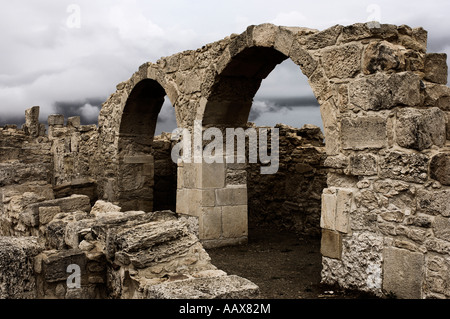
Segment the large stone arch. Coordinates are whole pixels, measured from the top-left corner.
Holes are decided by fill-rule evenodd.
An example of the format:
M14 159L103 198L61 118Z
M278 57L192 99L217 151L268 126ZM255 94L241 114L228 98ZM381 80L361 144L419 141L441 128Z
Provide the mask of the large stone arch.
M328 36L336 38L342 27L335 27L322 32L306 28L280 27L269 24L249 27L243 34L233 36L226 47L211 67L214 78L206 83L210 85L203 89L203 95L195 118L205 127L235 128L246 126L253 99L263 79L267 77L277 65L286 59L290 59L299 66L299 70L306 75L316 97L320 104L328 147L328 153L332 155L338 128L337 116L330 97L331 85L321 64L321 51L313 46L311 50L307 50L306 39L315 36L319 39L328 34L326 44L316 41L315 45L319 48L329 44ZM238 185L235 180L231 184L227 184L227 176L231 171L244 173L246 165L230 164L225 163L201 164L191 164L181 169L196 172L187 176L201 176L201 182L190 189L184 188L179 190L180 196L179 206L181 210L189 205L183 205L183 198L199 198L197 207L184 212L198 216L200 221L200 235L206 245L224 245L246 241L248 234L247 180L243 179Z
M120 120L128 97L137 84L144 79L153 79L163 87L175 107L178 125L192 131L196 120L203 121L203 125L232 126L242 125L246 121L252 97L262 79L284 58L292 59L307 77L320 106L325 132L328 174L327 187L323 192L320 225L322 229L322 282L378 293L387 292L402 298L449 297L450 292L439 283L448 281L450 239L447 231L450 213L448 203L450 182L449 175L450 90L447 86L446 54L426 53L427 33L421 28L367 23L348 26L335 26L322 31L300 28L281 27L268 24L250 27L240 35L235 34L195 50L182 52L144 65L104 103L99 119L99 152L96 157L105 163L97 174L100 193L105 198L115 201L119 193L118 184ZM199 236L206 245L232 244L245 241L247 208L246 185L227 185L228 170L240 171L239 165L229 166L225 163L178 163L177 212L199 216Z

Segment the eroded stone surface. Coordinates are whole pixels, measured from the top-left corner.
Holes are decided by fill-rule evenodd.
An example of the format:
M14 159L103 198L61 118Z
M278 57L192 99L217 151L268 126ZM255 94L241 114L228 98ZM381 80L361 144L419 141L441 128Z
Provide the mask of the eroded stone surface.
M35 265L37 296L56 298L142 298L147 289L159 284L161 296L178 296L179 287L175 282L201 282L214 286L223 279L233 281L211 265L201 243L212 246L245 243L249 218L261 213L259 221L277 220L277 225L292 227L304 234L323 234L323 282L382 294L384 287L401 296L444 298L449 297L448 274L450 243L446 228L450 214L448 204L448 157L450 90L447 86L447 67L445 54L426 52L427 32L421 28L362 22L351 26L335 26L323 31L294 27L280 27L269 24L251 26L241 34L228 37L193 51L187 51L144 64L128 79L117 85L117 89L102 105L97 125L81 125L79 117L70 117L64 125L64 117L56 114L48 118L48 128L38 120L38 107L27 109L24 127L8 126L0 127L0 230L2 235L35 236L44 249ZM280 174L263 178L245 167L228 163L204 164L172 163L170 153L174 143L169 134L153 137L159 111L167 94L175 110L178 126L192 130L196 120L218 128L246 126L253 98L265 77L285 58L293 60L307 77L320 107L324 128L324 137L316 128L308 126L297 130L281 126ZM46 277L45 262L55 258L71 262L71 254L82 265L81 287L68 289L62 269L54 276ZM412 267L415 278L400 275L404 265ZM222 295L212 288L207 295L213 297ZM175 215L167 210L190 216ZM252 205L263 207L255 210Z

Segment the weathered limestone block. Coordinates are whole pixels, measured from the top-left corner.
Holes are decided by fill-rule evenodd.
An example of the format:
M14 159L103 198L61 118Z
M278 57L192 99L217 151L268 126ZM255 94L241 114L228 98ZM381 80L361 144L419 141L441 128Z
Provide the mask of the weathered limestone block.
M216 196L216 201L217 205L221 206L238 205L247 205L247 188L240 186L231 186L215 190Z
M226 165L225 163L214 163L208 164L209 163L197 164L202 166L196 168L201 168L201 181L200 188L219 188L224 187L225 183Z
M360 46L355 44L349 44L340 46L325 48L322 53L323 55L322 59L325 72L328 78L350 78L356 75L360 71L361 67L361 60L362 50Z
M48 116L48 125L51 126L62 127L64 124L64 115L57 114L53 114Z
M48 207L40 207L38 208L39 214L39 224L43 225L49 223L55 216L61 212L61 210L59 206L50 206Z
M320 226L324 229L339 231L341 233L348 233L350 230L350 221L349 216L350 216L353 194L352 190L340 188L329 188L324 190L322 197L322 206L320 222Z
M343 27L340 25L335 25L325 30L317 32L316 30L310 30L311 35L306 34L301 36L301 44L304 45L307 50L312 50L321 49L335 44L338 38L342 31Z
M361 176L371 176L377 174L377 159L376 155L370 154L359 154L350 156L349 171L350 175Z
M50 157L48 157L49 161L38 163L0 163L0 187L15 184L25 183L39 181L45 181L51 184L52 168L50 161Z
M396 26L388 24L383 24L367 22L368 23L358 23L348 26L344 26L342 33L337 42L348 42L360 40L367 38L377 38L389 40L396 39L398 36L398 31Z
M108 202L101 200L97 200L94 205L90 211L90 214L97 217L98 216L102 214L113 212L119 212L121 211L121 207L120 207L109 202Z
M66 281L70 274L67 270L69 265L76 265L80 267L81 273L81 283L84 284L84 282L86 271L86 264L87 262L85 254L81 250L77 250L73 249L74 250L50 251L45 251L40 255L38 260L42 262L42 272L46 281L49 282Z
M411 28L407 26L403 25L398 28L401 35L399 33L399 39L402 45L409 49L417 50L422 53L425 53L427 48L428 32L421 27Z
M433 156L430 162L430 177L438 181L443 185L450 185L450 153L440 153L434 156Z
M324 129L324 133L326 137L327 141L325 144L326 153L329 155L339 155L340 137L340 132L338 127L337 116L338 110L333 104L327 101L320 105L320 111L323 123Z
M39 225L39 209L42 207L59 207L62 212L70 213L74 212L79 211L89 212L91 208L90 201L89 197L84 195L73 195L69 197L56 199L52 200L42 201L38 203L28 205L23 213L21 214L21 218L26 225L34 227Z
M278 31L278 27L272 24L266 23L267 24L262 24L255 26L249 27L246 32L252 36L248 39L250 45L266 47L270 47L274 45L275 41L275 37Z
M326 257L322 257L322 282L332 284L337 284L344 288L357 289L363 291L367 291L381 296L382 280L382 263L383 237L370 232L355 233L351 236L346 236L342 237L342 257L340 260Z
M393 247L388 247L384 249L383 256L384 260L383 267L384 272L383 281L383 289L388 293L393 293L397 298L416 299L421 299L423 296L422 291L422 287L424 275L424 256L423 254Z
M42 251L42 247L39 245L36 237L0 237L0 299L33 299L37 297L37 292L34 268L34 257Z
M199 235L202 240L215 239L222 237L222 207L203 207L202 210L202 218L199 219L199 231L200 231Z
M75 212L73 213L62 213L55 215L51 221L48 224L44 225L43 237L45 238L46 248L51 249L66 249L68 244L69 247L78 248L78 241L79 237L77 233L71 232L71 230L75 228L68 226L79 220L81 224L82 220L86 219L88 215L84 212ZM76 241L76 243L72 242Z
M322 229L321 246L320 250L322 255L323 256L335 259L341 259L342 251L342 236L339 232L326 229Z
M366 48L364 52L362 63L363 72L366 74L371 74L379 71L398 70L404 70L405 64L405 57L402 53L399 48L390 43L386 41L381 41L379 42L371 42Z
M405 181L419 183L424 183L428 177L428 158L426 155L417 153L406 154L395 151L388 151L384 156L380 156L380 161L379 165L380 171L380 177L398 179Z
M447 54L443 53L429 53L425 55L425 79L432 82L445 85L447 84L448 71L447 60Z
M64 241L67 246L73 249L79 248L80 244L83 240L86 235L91 233L91 227L95 224L95 220L91 218L86 218L79 220L76 218L68 221L64 231Z
M39 114L40 108L39 106L35 106L25 111L25 126L27 134L33 137L36 137L40 135L39 132L40 128L39 121Z
M336 218L336 194L330 189L325 189L322 195L322 199L321 204L322 204L321 213L320 226L324 229L335 230Z
M81 120L80 116L74 116L72 117L68 117L67 122L67 126L75 128L79 128L81 125Z
M438 107L444 111L450 111L450 87L443 85L433 83L429 82L424 82L425 86L424 105L433 107L434 106Z
M421 100L420 95L420 80L418 76L411 72L402 72L389 75L382 73L378 73L356 79L349 83L349 103L364 110L378 110L389 109L398 105L402 105L415 106L419 104Z
M341 123L341 141L343 149L349 149L360 150L368 148L384 148L387 144L387 118L380 116L369 115L365 116L361 116L356 118L342 118Z
M444 190L436 190L430 191L422 189L417 191L417 210L423 213L433 215L438 215L440 214L445 217L450 217L450 200L449 202L450 194L450 190L442 189Z
M98 196L97 191L97 182L90 178L80 178L78 179L72 179L70 182L61 184L54 187L53 190L56 198L62 198L71 196L72 194L76 194L89 196L91 204L95 204Z
M248 232L247 205L242 205L238 206L222 206L222 233L224 237L229 238L237 238L247 236Z
M446 217L436 216L434 219L433 225L432 226L436 237L450 242L450 219Z
M102 214L95 219L95 223L92 227L93 234L102 242L105 248L104 252L107 258L113 260L116 251L114 239L117 233L123 230L131 229L137 225L146 224L158 221L171 220L176 220L174 213L167 211L151 213L147 213L142 211L131 211L123 213L119 212L106 214Z
M424 292L428 294L424 298L446 298L450 297L450 263L449 259L442 256L430 255L432 256L426 256L426 275L424 288Z
M294 40L290 53L290 57L294 63L295 63L300 66L302 72L308 77L309 77L313 74L317 67L317 62L311 55L299 42Z
M446 136L446 122L445 113L437 107L424 109L404 108L397 111L397 124L395 130L397 143L402 147L415 149L420 151L429 148L433 145L442 146L445 144Z
M248 299L257 298L259 293L259 287L248 280L238 276L231 275L229 276L222 276L206 278L199 278L175 281L167 282L156 285L145 287L144 298L149 299L183 299L187 297L190 299Z
M289 55L295 35L295 28L283 27L279 27L277 31L277 34L275 38L274 47L276 50L282 53L287 56Z

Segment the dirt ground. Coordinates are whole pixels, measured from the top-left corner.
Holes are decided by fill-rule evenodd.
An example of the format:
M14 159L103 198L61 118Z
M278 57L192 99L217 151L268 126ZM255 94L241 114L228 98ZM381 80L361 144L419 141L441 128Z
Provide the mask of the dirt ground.
M260 299L350 299L373 298L373 296L353 291L347 291L334 287L320 284L321 260L319 238L300 238L293 233L264 228L249 229L249 240L247 245L207 249L213 264L229 274L234 274L249 279L260 287Z

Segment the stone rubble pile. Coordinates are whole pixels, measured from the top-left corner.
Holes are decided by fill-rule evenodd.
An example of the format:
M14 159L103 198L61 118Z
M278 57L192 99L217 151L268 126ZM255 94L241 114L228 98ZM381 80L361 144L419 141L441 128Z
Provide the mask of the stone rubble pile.
M40 237L24 236L19 237L5 236L0 237L0 298L56 298L60 299L87 298L116 298L131 299L154 298L245 298L256 297L259 291L258 287L246 279L229 275L212 265L209 257L196 236L198 228L195 218L187 216L180 216L170 211L164 211L148 213L141 211L121 212L119 206L99 200L91 209L88 196L82 195L73 195L67 198L38 202L27 206L30 216L34 214L32 225ZM75 267L79 272L79 278L73 277Z

